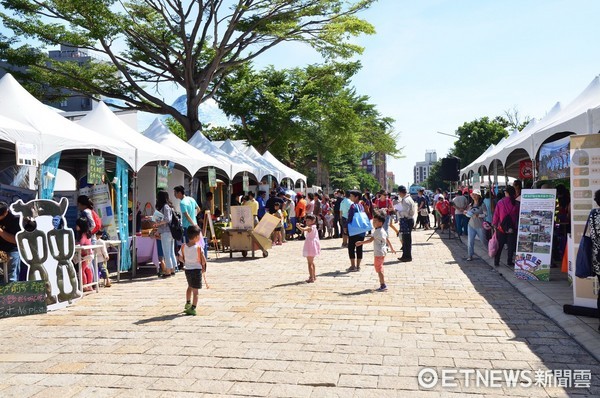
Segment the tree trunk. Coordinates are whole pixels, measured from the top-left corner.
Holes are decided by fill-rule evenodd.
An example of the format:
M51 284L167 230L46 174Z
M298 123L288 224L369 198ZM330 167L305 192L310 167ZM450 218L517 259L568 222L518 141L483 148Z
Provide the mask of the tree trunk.
M320 151L317 152L316 169L316 185L320 187L322 187L322 155Z
M202 130L202 124L199 119L199 111L198 107L195 103L193 96L188 93L186 102L187 110L187 125L184 125L188 142L196 132Z

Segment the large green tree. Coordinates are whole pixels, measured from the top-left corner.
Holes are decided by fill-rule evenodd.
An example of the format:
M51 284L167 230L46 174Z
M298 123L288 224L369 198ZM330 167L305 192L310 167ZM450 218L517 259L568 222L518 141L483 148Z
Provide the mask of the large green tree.
M0 57L13 65L28 67L22 76L34 84L69 89L92 95L102 95L124 101L123 108L170 115L182 125L188 138L203 126L198 114L198 106L213 95L231 70L244 64L280 43L294 41L312 46L326 58L349 57L361 52L362 48L350 42L352 36L375 33L372 25L356 16L368 7L376 0L131 0L124 2L117 0L1 0L4 9L0 14L4 25L15 33L10 37L0 36ZM82 65L76 62L57 62L50 60L43 49L54 45L67 44L98 54L108 62L92 61ZM181 111L166 103L157 90L165 83L178 86L187 96L186 109ZM38 46L22 40L37 40Z
M492 144L497 144L503 137L507 137L508 133L503 124L497 119L491 120L487 117L483 117L470 122L466 122L455 131L458 138L450 154L461 159L460 161L461 167L465 167L474 161L478 157Z
M351 85L351 77L361 68L359 63L332 63L278 71L272 66L256 73L249 67L241 68L226 79L217 92L215 97L223 111L236 122L234 126L238 138L245 139L261 151L268 150L290 165L310 175L312 182L320 186L330 186L330 176L336 179L336 186L357 186L370 184L368 178L358 178L361 153L378 152L397 156L400 152L396 144L396 137L392 130L393 120L382 116L366 96L357 95ZM355 179L337 185L353 174ZM340 169L345 171L341 176L336 172Z

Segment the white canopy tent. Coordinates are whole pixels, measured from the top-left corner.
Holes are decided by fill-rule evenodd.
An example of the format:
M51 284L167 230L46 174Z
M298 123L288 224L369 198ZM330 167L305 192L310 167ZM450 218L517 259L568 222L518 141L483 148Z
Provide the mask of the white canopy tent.
M276 165L273 164L266 159L252 146L248 145L244 151L244 154L251 158L269 170L274 170L277 179L280 184L283 178L292 178L290 175L286 175L285 171L280 168Z
M88 150L92 149L106 152L121 158L133 168L135 164L135 148L124 142L115 140L78 125L66 119L50 109L32 96L10 74L6 74L0 81L0 115L14 120L41 132L39 139L32 142L38 145L39 161L42 163L55 153L67 150Z
M199 150L181 139L171 132L168 127L163 124L157 117L152 124L141 134L164 146L179 152L196 160L198 168L207 167L215 167L221 169L227 176L231 177L230 175L233 165L231 161L224 159L218 159L209 155Z
M106 104L100 102L98 106L84 117L76 123L80 125L100 133L118 140L122 140L136 148L136 159L134 171L138 172L141 168L151 162L160 161L171 161L180 165L185 168L190 175L194 175L199 168L198 163L193 157L187 156L178 151L162 145L148 138L131 128L110 110Z
M299 181L303 181L305 186L307 182L306 176L297 171L294 170L281 162L274 156L267 150L262 156L271 163L276 166L292 179L295 185Z
M226 153L235 161L239 163L245 163L252 166L255 171L255 175L258 179L258 182L262 182L263 178L269 175L273 175L277 178L278 173L275 175L275 171L266 169L260 164L252 159L239 150L232 141L228 139L222 143L220 149Z
M256 178L257 172L256 168L249 164L238 161L222 150L207 138L199 131L194 134L194 136L186 143L197 149L204 153L206 153L218 160L222 161L225 163L231 163L230 170L228 170L228 175L231 180L240 172L248 172L254 174Z

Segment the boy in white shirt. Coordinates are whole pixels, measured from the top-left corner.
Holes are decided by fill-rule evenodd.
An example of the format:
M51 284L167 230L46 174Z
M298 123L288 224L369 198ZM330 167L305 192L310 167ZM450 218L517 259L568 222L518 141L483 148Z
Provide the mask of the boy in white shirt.
M387 290L384 277L383 268L384 259L387 253L388 246L393 253L396 253L390 241L389 240L387 232L384 230L383 226L386 220L386 214L381 210L374 213L373 218L373 225L375 229L371 237L366 240L357 242L356 245L361 246L367 243L374 242L374 267L379 277L380 287L377 291L382 292Z
M198 290L202 288L202 273L206 271L206 259L199 243L201 232L199 225L190 225L187 229L187 242L180 247L179 258L184 265L185 273L188 284L186 295L186 303L184 309L184 314L194 316L197 314L196 309L198 301Z

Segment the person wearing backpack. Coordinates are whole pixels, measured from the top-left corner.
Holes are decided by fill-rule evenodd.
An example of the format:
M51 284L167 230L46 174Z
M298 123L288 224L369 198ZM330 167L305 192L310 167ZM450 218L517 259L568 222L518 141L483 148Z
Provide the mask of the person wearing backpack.
M511 186L506 186L505 197L497 203L492 220L492 224L496 230L497 240L498 238L499 248L494 257L494 264L497 268L500 264L500 260L504 244L507 243L507 263L510 267L514 265L513 261L516 248L518 220L520 205L516 198L516 192L515 188Z
M173 217L174 217L172 203L170 202L168 192L164 190L160 190L157 194L155 209L160 212L163 216L162 220L156 223L157 230L160 235L161 246L165 262L165 268L163 271L163 277L174 276L177 264L177 260L175 254L175 247L174 238L171 231L170 225Z

